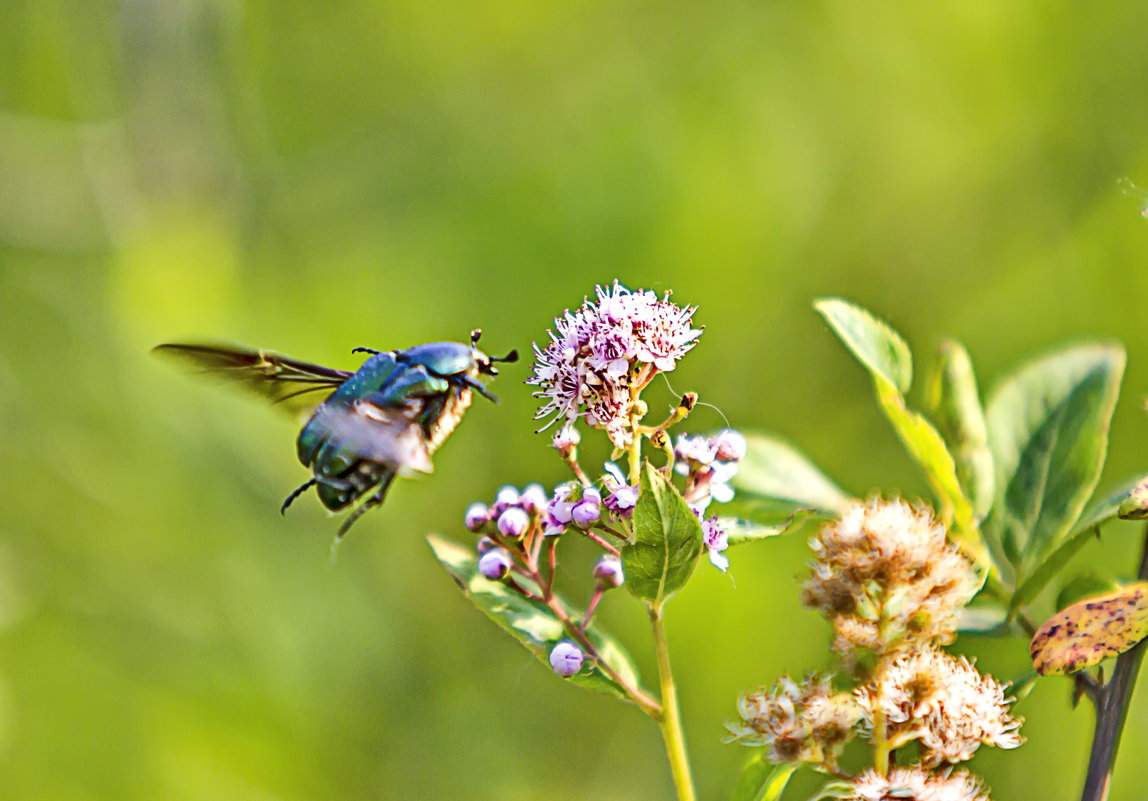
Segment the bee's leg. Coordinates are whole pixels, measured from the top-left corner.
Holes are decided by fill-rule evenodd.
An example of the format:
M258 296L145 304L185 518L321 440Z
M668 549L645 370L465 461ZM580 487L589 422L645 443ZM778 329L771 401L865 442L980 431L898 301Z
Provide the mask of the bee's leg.
M296 499L307 490L316 484L316 479L312 478L292 492L284 501L280 509L281 515L284 515L287 509L293 502Z
M351 511L338 530L336 536L336 541L340 541L355 522L367 511L382 503L389 488L396 474L392 470L388 472L381 480L375 493Z

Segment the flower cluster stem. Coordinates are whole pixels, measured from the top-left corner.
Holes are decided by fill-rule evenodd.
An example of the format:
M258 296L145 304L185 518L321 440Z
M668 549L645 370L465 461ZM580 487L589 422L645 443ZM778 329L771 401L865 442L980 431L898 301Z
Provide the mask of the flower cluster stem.
M695 801L696 796L690 769L686 748L664 624L662 604L651 604L649 608L661 690L662 712L659 723L679 801Z
M1096 721L1088 768L1082 795L1082 801L1104 801L1108 797L1113 769L1137 674L1144 655L1145 641L1141 641L1130 650L1119 656L1111 679L1092 696L1096 706ZM1148 580L1148 526L1146 526L1144 543L1138 577L1142 580Z

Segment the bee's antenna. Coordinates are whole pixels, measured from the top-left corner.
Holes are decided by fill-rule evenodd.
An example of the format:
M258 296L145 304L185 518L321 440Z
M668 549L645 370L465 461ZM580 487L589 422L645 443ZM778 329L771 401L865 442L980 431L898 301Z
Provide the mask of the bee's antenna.
M516 349L512 349L509 353L502 357L491 357L490 362L505 362L509 363L518 361L519 355Z
M482 333L482 329L477 328L470 331L470 341L472 347L476 346L481 337Z

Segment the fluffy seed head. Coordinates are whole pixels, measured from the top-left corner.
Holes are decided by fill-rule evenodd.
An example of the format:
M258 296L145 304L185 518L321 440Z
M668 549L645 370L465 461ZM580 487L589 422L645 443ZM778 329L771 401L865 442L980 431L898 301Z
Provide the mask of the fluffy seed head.
M894 768L886 777L873 770L868 770L851 782L851 794L843 797L848 801L989 801L988 795L979 779L964 771L931 773L915 768Z
M980 674L967 659L954 657L941 651L928 649L897 657L868 683L856 689L856 698L869 721L879 708L887 721L887 736L894 741L919 740L924 750L921 763L929 768L945 762L954 763L969 760L982 743L1008 749L1018 747L1024 741L1017 731L1024 720L1009 715L1011 699L1006 697L1007 687L991 676Z
M750 745L766 747L766 756L774 763L805 762L831 770L845 745L853 736L856 725L861 717L861 710L849 694L832 694L829 676L810 675L800 685L784 676L769 690L764 689L743 696L739 702L740 720L726 725L733 735L731 739Z
M978 590L979 582L967 558L947 540L945 529L927 506L912 507L900 499L888 501L877 498L854 504L836 521L826 524L810 543L816 557L802 591L805 604L818 610L832 622L836 632L835 647L844 654L861 647L885 652L907 645L946 644L954 640L957 614Z

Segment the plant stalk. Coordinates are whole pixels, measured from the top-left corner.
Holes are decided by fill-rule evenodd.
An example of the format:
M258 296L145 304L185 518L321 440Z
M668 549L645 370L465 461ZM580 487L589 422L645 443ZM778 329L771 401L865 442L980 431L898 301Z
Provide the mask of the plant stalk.
M649 608L660 683L662 711L659 723L679 801L695 801L696 796L687 755L675 684L672 672L661 604L651 604Z
M1131 649L1118 656L1111 680L1097 691L1095 731L1081 801L1104 801L1108 797L1114 765L1136 678L1144 653L1145 641L1141 641ZM1148 580L1148 525L1145 526L1145 538L1138 575L1141 580Z

